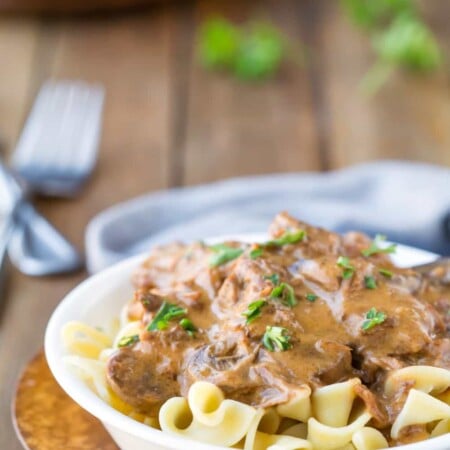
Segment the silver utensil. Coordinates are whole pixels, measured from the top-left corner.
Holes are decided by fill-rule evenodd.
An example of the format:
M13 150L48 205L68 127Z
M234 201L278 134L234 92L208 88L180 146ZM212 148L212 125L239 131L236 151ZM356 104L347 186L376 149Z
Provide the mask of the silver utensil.
M81 267L82 261L76 249L48 222L40 215L26 199L24 191L12 173L0 162L0 184L1 202L6 205L3 221L5 227L0 245L0 252L3 247L2 260L4 264L4 248L8 247L8 254L13 264L26 274L36 276L47 275L72 271Z
M72 197L81 187L92 171L95 164L100 136L102 114L104 99L104 91L102 87L79 82L65 81L49 81L42 86L24 127L11 161L17 177L3 167L3 177L9 180L9 192L15 204L13 218L14 229L9 238L8 251L11 261L23 272L30 275L46 275L71 271L80 267L81 259L73 246L66 240L26 201L27 193L33 192L51 196Z
M49 81L44 84L39 93L27 120L11 160L12 166L31 191L45 195L64 197L71 197L79 190L92 171L95 164L100 137L102 113L104 100L104 90L101 86L75 81Z
M24 202L16 211L14 219L16 225L11 235L8 247L8 253L12 262L19 270L28 275L39 276L71 272L79 269L82 265L82 259L74 247L41 215L36 211L30 203Z

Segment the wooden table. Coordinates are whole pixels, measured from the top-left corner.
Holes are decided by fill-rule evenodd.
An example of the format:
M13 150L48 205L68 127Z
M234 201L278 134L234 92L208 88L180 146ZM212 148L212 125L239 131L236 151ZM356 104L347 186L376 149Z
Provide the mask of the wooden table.
M357 91L357 83L373 61L367 38L348 24L333 1L266 0L259 3L200 0L154 6L133 12L72 18L0 16L0 130L7 152L11 152L30 106L41 83L48 78L76 78L103 83L107 91L103 135L98 169L80 197L74 200L37 200L38 208L82 250L85 226L92 217L107 206L151 190L210 181L231 176L286 171L327 170L363 161L381 158L404 158L450 165L450 125L449 78L442 73L426 80L398 73L374 99L363 98ZM277 79L264 84L243 84L226 77L205 73L196 62L193 41L196 23L213 12L220 12L239 20L262 13L282 25L290 36L301 39L312 48L312 56L306 68L286 67ZM49 278L28 278L11 268L7 290L0 302L0 449L12 450L21 448L10 425L9 405L18 371L41 346L45 325L53 309L65 293L85 277L85 273ZM446 0L427 1L426 15L444 44L450 45L450 3Z

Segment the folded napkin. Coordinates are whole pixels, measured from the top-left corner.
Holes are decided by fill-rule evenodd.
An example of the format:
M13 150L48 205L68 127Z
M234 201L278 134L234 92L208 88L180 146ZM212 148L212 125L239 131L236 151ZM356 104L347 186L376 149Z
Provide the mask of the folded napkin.
M361 230L373 235L377 233L386 234L390 240L419 247L445 255L450 254L450 170L442 167L408 162L385 161L365 164L328 173L295 173L237 178L193 187L172 189L148 194L112 207L96 216L88 226L86 234L86 247L88 270L92 273L126 257L149 249L152 245L177 240L187 241L221 235L265 231L274 215L280 211L284 210L305 221L341 232L352 230Z

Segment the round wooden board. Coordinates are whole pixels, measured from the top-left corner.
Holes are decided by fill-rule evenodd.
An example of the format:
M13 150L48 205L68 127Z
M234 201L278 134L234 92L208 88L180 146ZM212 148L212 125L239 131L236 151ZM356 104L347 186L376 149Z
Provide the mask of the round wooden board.
M19 380L12 406L12 415L14 425L19 438L26 449L31 450L120 450L99 421L81 408L61 389L52 375L47 364L44 353L40 352L28 363Z

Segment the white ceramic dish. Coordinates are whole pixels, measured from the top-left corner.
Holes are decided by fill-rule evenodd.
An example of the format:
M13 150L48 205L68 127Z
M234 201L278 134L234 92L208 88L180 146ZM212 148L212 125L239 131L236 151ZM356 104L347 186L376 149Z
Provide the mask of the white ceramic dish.
M118 412L98 397L79 379L70 372L62 361L65 352L60 339L61 330L64 324L72 320L79 320L95 326L109 323L112 318L117 317L121 307L132 295L133 290L130 281L131 274L145 257L144 254L125 260L93 276L82 283L67 295L55 310L48 324L45 337L45 352L51 370L57 381L69 396L86 410L100 420L122 450L156 450L181 449L189 445L189 450L205 450L213 448L219 449L224 448L187 440L169 435L140 423ZM437 256L422 250L399 245L394 260L400 267L429 262ZM400 450L450 450L450 434L430 440L396 448ZM247 234L230 237L242 241L260 241L265 239L265 235L257 234L253 235ZM227 236L212 240L216 241L231 238Z

